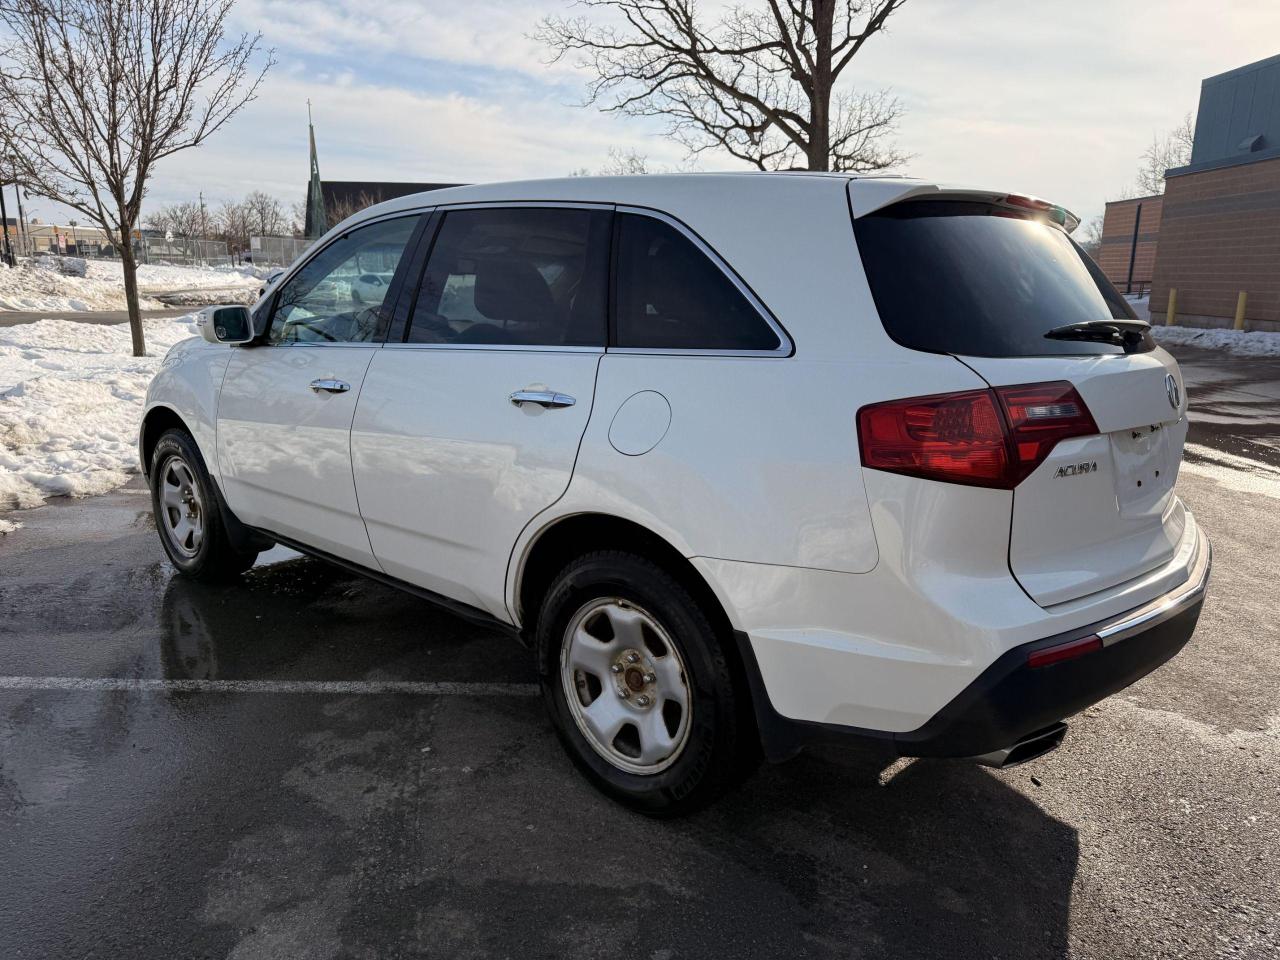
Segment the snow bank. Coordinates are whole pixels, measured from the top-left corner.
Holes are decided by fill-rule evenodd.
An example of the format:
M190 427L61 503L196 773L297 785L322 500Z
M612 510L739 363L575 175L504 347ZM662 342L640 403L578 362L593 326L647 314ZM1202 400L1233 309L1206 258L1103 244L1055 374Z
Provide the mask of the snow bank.
M1165 346L1174 345L1190 346L1243 356L1280 356L1280 333L1260 331L1237 331L1233 329L1165 326L1161 316L1153 325L1152 332L1158 342ZM1128 302L1140 319L1151 323L1148 295L1140 298L1127 297Z
M261 285L260 280L269 272L268 268L253 265L229 266L178 265L163 263L138 264L137 276L140 290L144 292L159 292L188 289L219 289L243 286L256 289ZM122 268L116 261L88 261L88 279L112 281L123 285Z
M102 310L121 310L126 308L123 286L123 276L118 264L111 264L116 276L109 278L95 277L91 269L87 277L68 276L60 272L52 257L31 261L21 261L17 267L12 268L0 263L0 309L22 311L43 311L56 312ZM144 297L141 301L142 309L157 309L163 307L162 303Z
M73 258L41 257L21 262L13 269L0 263L0 310L63 312L97 310L122 310L126 308L121 265L115 261L86 261ZM181 266L165 264L139 264L138 278L142 309L158 309L166 306L153 296L171 291L216 290L231 291L225 299L251 303L269 269L257 266ZM189 300L200 303L207 302L209 297L191 296ZM83 275L74 275L77 269L83 269Z
M1232 329L1154 326L1151 331L1160 345L1183 345L1243 356L1280 356L1280 333L1259 331L1237 331Z
M144 321L149 356L133 358L128 325L85 324L66 320L47 320L0 329L0 511L37 506L50 496L85 496L105 492L123 484L138 470L136 443L139 419L146 389L164 354L175 343L195 334L192 315L170 320Z

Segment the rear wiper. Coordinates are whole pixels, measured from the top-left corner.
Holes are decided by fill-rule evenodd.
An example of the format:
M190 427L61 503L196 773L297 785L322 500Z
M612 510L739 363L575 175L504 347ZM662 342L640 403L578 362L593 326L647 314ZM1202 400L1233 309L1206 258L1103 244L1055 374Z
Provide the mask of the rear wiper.
M1132 352L1143 343L1151 324L1140 320L1118 319L1108 319L1079 322L1056 327L1045 333L1044 337L1049 339L1100 342L1113 344L1119 346L1127 352Z

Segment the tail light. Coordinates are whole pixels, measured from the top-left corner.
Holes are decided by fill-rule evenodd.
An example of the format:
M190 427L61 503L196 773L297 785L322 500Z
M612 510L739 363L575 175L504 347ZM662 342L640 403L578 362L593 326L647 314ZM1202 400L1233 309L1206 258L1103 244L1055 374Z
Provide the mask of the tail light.
M1069 437L1095 435L1099 430L1075 388L1068 382L1051 382L905 399L866 406L857 413L862 464L869 468L948 482L1011 490L1039 466L1058 442Z

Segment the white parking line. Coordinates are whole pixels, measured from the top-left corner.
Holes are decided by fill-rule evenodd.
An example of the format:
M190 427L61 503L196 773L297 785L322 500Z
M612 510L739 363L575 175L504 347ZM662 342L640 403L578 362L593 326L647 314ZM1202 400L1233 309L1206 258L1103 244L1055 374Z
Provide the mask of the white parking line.
M488 696L513 696L530 697L538 695L538 685L528 683L440 682L387 680L360 681L246 680L42 677L38 676L0 676L0 690L37 690L115 692L161 692L303 694L351 694L362 695L395 693L421 695Z

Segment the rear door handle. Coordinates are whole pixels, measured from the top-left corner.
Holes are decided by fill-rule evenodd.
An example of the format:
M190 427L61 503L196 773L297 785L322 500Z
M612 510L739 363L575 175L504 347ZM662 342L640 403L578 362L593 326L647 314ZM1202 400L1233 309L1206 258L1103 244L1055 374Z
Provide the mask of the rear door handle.
M343 393L350 390L350 384L340 380L334 379L315 379L309 385L311 390L317 393L323 392L334 393Z
M546 408L561 408L576 405L576 399L569 395L552 391L526 390L520 390L511 394L509 398L512 403L518 406L526 402L538 404Z

